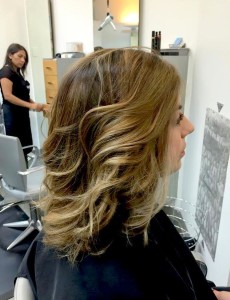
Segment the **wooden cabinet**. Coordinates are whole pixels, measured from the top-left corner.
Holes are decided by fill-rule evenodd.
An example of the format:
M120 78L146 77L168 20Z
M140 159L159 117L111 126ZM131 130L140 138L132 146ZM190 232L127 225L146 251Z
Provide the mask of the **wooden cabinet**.
M69 70L74 63L76 63L79 58L58 58L54 59L43 59L43 63L44 79L45 83L46 99L47 104L51 104L57 93L60 82L65 73Z

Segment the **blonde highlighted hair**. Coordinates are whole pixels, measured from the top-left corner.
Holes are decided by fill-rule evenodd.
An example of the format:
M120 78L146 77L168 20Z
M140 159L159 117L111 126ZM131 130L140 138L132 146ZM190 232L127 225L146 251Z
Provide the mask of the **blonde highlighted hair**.
M45 182L47 189L47 197L39 201L39 206L44 212L44 240L47 245L54 248L62 255L67 256L70 262L78 261L83 253L96 255L104 252L113 240L114 235L124 234L128 239L139 234L143 236L143 243L148 243L147 229L151 219L163 206L165 197L164 188L168 173L168 154L167 139L169 122L173 112L177 108L180 88L180 79L174 67L164 61L157 54L137 49L105 49L93 53L81 59L64 78L52 107L48 137L44 145L44 160L47 171Z

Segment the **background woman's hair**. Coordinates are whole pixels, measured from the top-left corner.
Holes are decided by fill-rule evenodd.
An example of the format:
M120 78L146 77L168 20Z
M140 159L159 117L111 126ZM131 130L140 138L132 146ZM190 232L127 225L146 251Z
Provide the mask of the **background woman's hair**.
M13 70L13 65L11 59L10 60L9 55L12 55L22 50L25 51L26 55L25 62L22 68L21 69L22 74L24 75L29 59L28 57L28 53L26 49L21 45L16 43L14 43L10 45L9 46L6 53L4 64L5 66L6 64L9 65Z
M168 175L168 154L167 139L169 122L174 110L176 110L180 88L180 79L174 67L162 60L157 54L135 49L103 49L95 52L81 59L64 78L52 107L48 138L44 145L44 160L47 170L45 181L48 193L47 197L40 201L39 205L44 211L44 221L45 243L55 248L73 262L79 259L79 254L83 253L98 254L102 253L112 241L113 237L122 232L129 238L141 234L145 243L148 242L147 228L151 219L163 206L165 197L165 185Z

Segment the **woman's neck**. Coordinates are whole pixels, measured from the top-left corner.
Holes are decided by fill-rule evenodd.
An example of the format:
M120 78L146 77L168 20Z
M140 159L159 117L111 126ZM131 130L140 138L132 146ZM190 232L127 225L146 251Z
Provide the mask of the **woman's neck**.
M13 70L18 73L18 68L16 66L12 65Z

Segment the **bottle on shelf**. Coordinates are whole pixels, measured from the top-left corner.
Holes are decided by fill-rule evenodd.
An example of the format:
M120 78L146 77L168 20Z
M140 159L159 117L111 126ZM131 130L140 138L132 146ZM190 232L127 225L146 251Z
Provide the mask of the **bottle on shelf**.
M155 50L160 51L161 47L161 31L152 31L151 45L151 49L152 51Z

